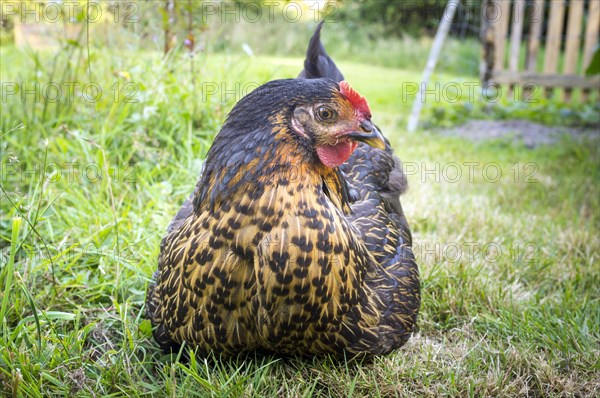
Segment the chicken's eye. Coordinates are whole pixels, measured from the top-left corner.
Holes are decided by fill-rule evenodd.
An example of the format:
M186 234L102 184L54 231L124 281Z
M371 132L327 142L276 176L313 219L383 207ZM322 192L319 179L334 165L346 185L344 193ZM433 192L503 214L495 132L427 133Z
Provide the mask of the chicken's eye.
M337 118L338 116L336 111L330 107L328 106L320 106L316 109L316 113L317 117L320 121L327 122L333 122L338 119Z

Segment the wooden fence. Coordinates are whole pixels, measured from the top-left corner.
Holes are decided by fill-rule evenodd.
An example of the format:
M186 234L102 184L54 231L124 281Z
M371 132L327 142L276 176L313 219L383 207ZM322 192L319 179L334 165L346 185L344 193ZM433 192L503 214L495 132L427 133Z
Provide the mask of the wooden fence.
M524 95L543 87L546 96L551 95L554 88L563 88L563 99L569 102L572 98L572 90L578 88L582 89L581 100L585 102L590 92L600 90L600 75L585 76L585 72L592 59L600 31L600 0L571 0L567 2L563 0L535 0L531 1L519 0L486 0L484 5L482 23L483 56L481 78L484 83L508 84L511 88L517 85ZM524 27L528 28L527 36L524 33ZM546 30L545 41L541 34ZM548 21L543 21L546 14Z

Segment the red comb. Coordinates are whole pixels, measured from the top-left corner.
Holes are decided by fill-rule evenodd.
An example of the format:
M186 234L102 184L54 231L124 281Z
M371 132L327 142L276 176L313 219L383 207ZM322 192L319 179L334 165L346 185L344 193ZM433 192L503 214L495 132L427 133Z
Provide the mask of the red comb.
M340 91L350 102L354 107L358 111L362 113L365 117L370 118L371 116L371 112L368 104L364 96L360 94L351 87L347 81L343 81L339 83Z

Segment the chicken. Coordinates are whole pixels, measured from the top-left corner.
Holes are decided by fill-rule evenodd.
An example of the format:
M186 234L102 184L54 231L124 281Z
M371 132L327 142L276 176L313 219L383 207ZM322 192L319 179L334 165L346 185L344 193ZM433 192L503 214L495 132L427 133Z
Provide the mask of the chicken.
M212 352L227 356L250 350L266 350L283 354L368 356L388 353L404 344L415 327L420 301L419 275L412 251L411 235L398 197L406 188L406 180L388 142L373 123L368 102L347 83L320 43L320 24L309 45L304 69L298 78L271 81L250 92L234 106L210 149L195 191L174 218L161 244L158 269L147 293L147 316L153 325L154 337L164 350L174 349L184 342L201 354Z

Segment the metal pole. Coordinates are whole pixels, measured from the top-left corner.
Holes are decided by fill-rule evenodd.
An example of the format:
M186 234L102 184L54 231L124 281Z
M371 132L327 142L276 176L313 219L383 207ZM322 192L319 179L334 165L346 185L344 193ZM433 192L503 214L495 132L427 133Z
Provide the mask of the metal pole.
M412 133L415 131L418 125L420 115L423 104L423 93L425 90L438 59L444 42L452 23L456 10L459 5L459 0L449 0L446 6L431 49L423 75L422 80L417 93L408 122L408 131Z

